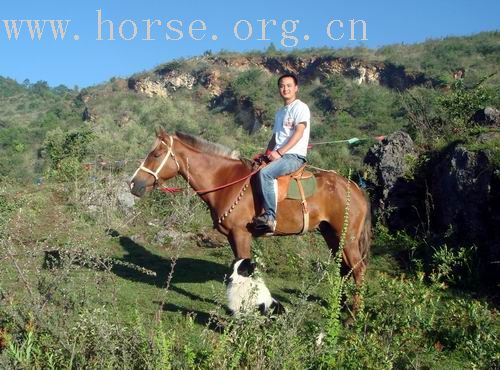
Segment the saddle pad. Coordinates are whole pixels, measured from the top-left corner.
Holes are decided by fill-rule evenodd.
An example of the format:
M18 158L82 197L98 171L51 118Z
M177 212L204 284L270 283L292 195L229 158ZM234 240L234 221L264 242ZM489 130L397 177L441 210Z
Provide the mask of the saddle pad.
M302 187L303 185L304 193L306 198L314 194L316 190L317 186L317 181L315 176L305 179L297 180L292 178L290 181L286 198L287 199L301 200L301 195L296 181L301 181Z

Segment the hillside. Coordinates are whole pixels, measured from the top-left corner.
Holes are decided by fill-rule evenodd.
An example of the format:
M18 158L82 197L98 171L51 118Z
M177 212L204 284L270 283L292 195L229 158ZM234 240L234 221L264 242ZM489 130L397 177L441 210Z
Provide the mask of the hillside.
M268 53L234 54L230 53L210 54L191 59L173 61L147 72L139 73L126 80L113 78L107 83L77 91L63 87L50 88L43 82L18 84L6 78L1 78L0 115L0 155L2 166L2 173L20 176L39 177L43 175L44 158L41 147L48 132L55 129L68 130L90 129L97 136L87 154L89 162L99 158L114 160L141 157L148 146L153 128L162 125L169 129L180 129L233 147L248 156L254 154L267 140L275 109L280 105L275 88L278 75L285 72L297 73L301 82L300 97L311 106L313 116L312 141L331 141L355 136L365 138L388 134L402 128L411 130L409 106L414 95L434 102L437 96L449 93L451 83L457 78L462 78L466 86L472 86L488 76L483 85L491 89L490 99L482 103L498 107L500 103L498 66L500 62L499 32L489 32L467 37L454 37L412 45L393 45L374 50L366 49L312 49L283 54L271 49ZM312 154L316 164L337 168L358 167L367 147L349 149L343 146L328 146L328 152L337 157L325 160L323 155Z
M0 368L239 369L323 368L332 369L491 369L500 367L500 322L498 318L500 271L500 236L497 231L500 213L500 32L490 32L464 37L453 37L411 45L393 45L375 49L311 49L282 54L271 47L266 52L236 53L224 52L168 62L156 68L80 90L0 77ZM281 103L275 86L279 75L285 72L297 73L300 82L299 97L310 105L312 116L310 165L335 170L365 189L372 206L373 237L364 287L357 289L341 264L342 248L330 253L318 229L304 235L254 239L252 254L273 296L283 303L287 312L279 317L247 316L236 318L228 314L225 289L233 255L227 239L217 232L206 205L179 177L167 183L186 190L170 195L156 190L141 199L133 197L126 182L151 147L156 127L183 131L235 149L248 158L262 151L270 137L273 114ZM350 297L357 292L363 296L359 311L354 317ZM352 209L349 200L344 201L344 214Z

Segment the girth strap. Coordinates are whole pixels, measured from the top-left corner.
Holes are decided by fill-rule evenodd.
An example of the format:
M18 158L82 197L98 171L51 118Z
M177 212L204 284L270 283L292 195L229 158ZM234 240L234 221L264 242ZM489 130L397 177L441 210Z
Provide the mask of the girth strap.
M303 228L301 232L301 234L305 234L308 230L309 226L309 213L306 199L303 187L301 182L299 178L294 180L297 181L297 185L301 196L302 209L303 213Z

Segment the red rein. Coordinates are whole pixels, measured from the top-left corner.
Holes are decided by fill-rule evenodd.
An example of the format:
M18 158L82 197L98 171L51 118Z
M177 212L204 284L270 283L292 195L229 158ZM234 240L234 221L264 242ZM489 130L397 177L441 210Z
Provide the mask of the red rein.
M254 171L242 178L226 184L213 188L210 189L194 190L199 194L207 193L219 190L230 186L236 184L249 178L255 174L260 170L260 167ZM165 193L175 193L180 192L185 189L181 188L163 187L158 189Z

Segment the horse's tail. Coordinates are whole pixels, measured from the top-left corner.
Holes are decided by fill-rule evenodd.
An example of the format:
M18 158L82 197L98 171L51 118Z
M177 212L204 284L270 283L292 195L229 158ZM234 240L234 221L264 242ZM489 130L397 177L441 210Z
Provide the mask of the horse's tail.
M365 262L365 264L370 255L370 249L372 238L371 210L370 200L365 193L365 198L367 206L364 224L361 233L359 243L359 247L362 258Z

